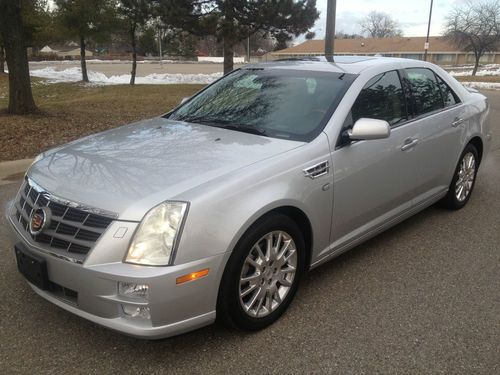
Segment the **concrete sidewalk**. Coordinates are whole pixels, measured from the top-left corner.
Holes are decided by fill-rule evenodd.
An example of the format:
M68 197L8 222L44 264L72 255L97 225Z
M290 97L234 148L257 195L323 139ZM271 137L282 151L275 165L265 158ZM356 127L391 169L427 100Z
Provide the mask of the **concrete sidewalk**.
M0 186L12 183L22 179L24 174L31 164L34 159L30 158L28 159L24 159L12 161L0 162Z

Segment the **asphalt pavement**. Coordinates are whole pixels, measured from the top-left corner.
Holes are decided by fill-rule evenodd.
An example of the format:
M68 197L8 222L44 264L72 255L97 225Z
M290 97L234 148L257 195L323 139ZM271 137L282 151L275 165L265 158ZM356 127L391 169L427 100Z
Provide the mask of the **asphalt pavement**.
M465 208L457 213L431 207L362 245L306 275L294 302L283 318L266 330L251 334L232 331L216 325L177 337L158 341L136 340L102 328L73 315L41 299L30 289L16 269L12 247L7 238L4 217L0 218L0 373L93 373L97 374L114 373L180 374L239 373L329 373L350 374L397 373L500 374L500 92L486 92L492 105L493 149L481 166L473 196ZM19 182L0 185L0 208L15 195Z

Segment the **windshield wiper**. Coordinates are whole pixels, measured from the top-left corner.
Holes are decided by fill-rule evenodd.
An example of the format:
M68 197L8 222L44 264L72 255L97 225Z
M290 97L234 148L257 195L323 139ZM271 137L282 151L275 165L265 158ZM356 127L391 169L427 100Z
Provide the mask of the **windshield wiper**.
M251 126L239 125L227 125L225 126L221 126L222 128L232 130L239 131L251 134L259 135L263 136L267 136L267 133L263 130Z
M243 125L235 125L226 120L218 119L205 119L198 117L187 117L180 119L182 121L201 124L232 130L239 131L251 134L259 135L263 136L267 136L267 133L263 130L259 129L255 127Z

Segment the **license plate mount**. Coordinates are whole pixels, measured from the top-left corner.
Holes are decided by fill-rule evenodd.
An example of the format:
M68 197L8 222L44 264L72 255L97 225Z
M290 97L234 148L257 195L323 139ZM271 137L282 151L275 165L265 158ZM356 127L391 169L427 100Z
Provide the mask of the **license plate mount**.
M50 282L48 278L46 260L29 250L23 244L15 244L15 251L18 270L30 283L43 290L49 290Z

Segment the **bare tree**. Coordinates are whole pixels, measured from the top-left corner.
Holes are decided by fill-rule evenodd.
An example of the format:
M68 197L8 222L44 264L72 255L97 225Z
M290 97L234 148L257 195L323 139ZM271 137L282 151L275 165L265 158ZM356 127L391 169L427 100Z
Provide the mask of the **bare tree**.
M470 1L454 9L449 15L446 20L445 29L445 36L453 43L462 50L473 52L475 57L475 63L472 75L476 75L481 57L488 51L496 50L500 45L500 2L497 0L492 1Z
M363 39L364 37L363 35L356 33L347 33L342 30L338 30L340 31L336 31L335 36L336 39Z
M361 21L360 25L363 33L365 33L370 37L377 38L381 38L402 36L403 33L398 22L393 19L390 15L382 12L373 11L368 14L366 18Z

